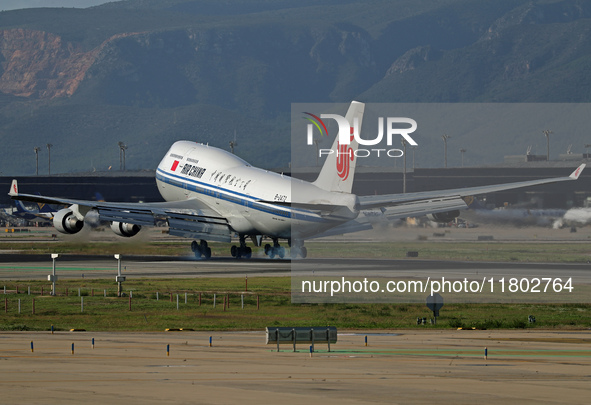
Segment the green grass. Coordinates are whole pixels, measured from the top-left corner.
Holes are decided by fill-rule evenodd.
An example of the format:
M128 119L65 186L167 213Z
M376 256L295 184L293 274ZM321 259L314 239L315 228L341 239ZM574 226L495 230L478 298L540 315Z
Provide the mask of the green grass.
M56 330L85 329L89 331L161 331L167 328L191 328L197 330L260 330L268 326L334 326L338 328L361 329L439 328L444 329L462 327L491 328L537 328L578 329L591 327L591 304L451 304L443 306L436 325L416 325L417 318L430 318L431 314L424 304L291 304L289 277L251 277L244 298L244 309L240 308L244 285L244 278L156 279L128 280L124 285L125 295L133 290L130 310L128 297L116 298L116 283L104 280L71 280L58 282L58 296L39 296L42 285L46 295L49 290L49 283L42 281L18 282L19 294L15 294L17 283L7 283L8 312L1 315L0 330L50 330L52 324ZM224 310L223 298L226 294L230 299L230 306ZM84 300L84 313L81 312L81 299L78 295L79 288ZM528 323L528 315L536 316L536 324ZM19 298L21 302L21 314L17 313ZM216 308L213 307L213 294L216 293ZM33 297L35 301L35 314L32 313ZM177 293L179 297L179 310L176 305ZM32 295L26 294L30 285ZM261 305L257 310L257 296ZM102 296L107 288L107 297ZM65 296L66 287L70 293ZM185 305L185 291L188 299Z

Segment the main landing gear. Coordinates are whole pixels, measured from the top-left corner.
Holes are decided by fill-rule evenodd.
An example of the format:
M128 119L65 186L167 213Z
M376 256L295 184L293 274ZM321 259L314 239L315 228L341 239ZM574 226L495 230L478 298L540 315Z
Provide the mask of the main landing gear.
M301 245L293 245L291 248L291 257L294 259L298 257L305 259L307 256L307 249L305 246Z
M203 240L200 240L200 242L194 241L191 244L191 249L194 253L196 258L199 259L203 258L207 259L211 258L211 249L212 248L208 247L207 241Z
M277 238L273 238L273 246L269 245L271 244L266 244L264 247L265 254L270 258L272 259L276 257L276 256L282 259L283 258L285 257L285 248L280 246Z
M250 259L252 255L252 250L250 247L246 246L246 240L245 242L246 236L244 235L240 235L239 238L240 242L240 246L236 247L238 246L233 245L231 248L231 256L237 259L243 258Z

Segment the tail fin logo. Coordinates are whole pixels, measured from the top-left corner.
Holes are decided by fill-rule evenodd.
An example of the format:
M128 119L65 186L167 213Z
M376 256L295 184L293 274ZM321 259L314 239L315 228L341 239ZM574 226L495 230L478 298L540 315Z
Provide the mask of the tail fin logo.
M348 146L348 144L340 144L339 142L336 162L337 174L344 182L348 178L350 170L350 164L354 159L354 153L353 149ZM351 137L350 141L353 141L354 137L354 129L355 128L351 127Z

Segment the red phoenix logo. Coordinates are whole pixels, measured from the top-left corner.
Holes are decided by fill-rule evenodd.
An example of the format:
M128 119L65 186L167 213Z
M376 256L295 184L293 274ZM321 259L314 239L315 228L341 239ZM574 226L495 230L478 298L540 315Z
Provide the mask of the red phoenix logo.
M337 150L337 158L336 162L337 174L344 182L348 177L350 169L350 164L354 159L354 154L352 149L346 144L342 146L339 142ZM350 129L351 136L350 141L353 141L354 137L353 135L354 129L352 126Z

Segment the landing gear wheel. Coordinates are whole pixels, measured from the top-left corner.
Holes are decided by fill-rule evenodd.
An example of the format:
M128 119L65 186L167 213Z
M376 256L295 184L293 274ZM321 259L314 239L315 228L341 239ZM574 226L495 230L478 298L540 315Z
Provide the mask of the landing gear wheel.
M307 256L307 248L304 246L302 246L300 252L300 256L305 259Z
M231 254L233 258L239 259L241 258L250 259L252 255L252 249L246 245L246 235L240 235L240 244L239 246L233 245L231 248Z
M271 259L276 258L274 257L279 256L279 258L285 258L285 248L280 246L277 238L273 238L273 246L266 244L264 250L265 248L265 254Z
M191 249L194 253L194 254L197 259L201 259L202 257L206 259L210 259L211 257L211 248L208 247L207 241L203 240L200 240L200 242L194 241L191 244Z
M305 246L304 246L300 243L292 245L291 250L291 257L292 259L301 258L306 258L307 256L307 250Z

